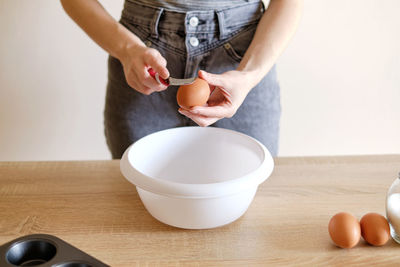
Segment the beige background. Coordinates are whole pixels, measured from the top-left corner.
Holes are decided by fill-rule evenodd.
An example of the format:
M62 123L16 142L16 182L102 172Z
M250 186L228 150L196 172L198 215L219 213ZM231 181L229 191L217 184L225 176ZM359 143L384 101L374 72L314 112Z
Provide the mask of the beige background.
M303 18L298 32L278 62L279 77L282 89L282 108L280 156L400 153L400 18L398 14L400 2L395 0L374 1L354 0L329 1L325 0L306 0ZM59 2L52 0L25 1L21 0L0 0L0 160L49 160L110 159L103 132L103 112L106 78L106 54L89 39L64 13ZM118 19L123 1L107 0L101 3Z

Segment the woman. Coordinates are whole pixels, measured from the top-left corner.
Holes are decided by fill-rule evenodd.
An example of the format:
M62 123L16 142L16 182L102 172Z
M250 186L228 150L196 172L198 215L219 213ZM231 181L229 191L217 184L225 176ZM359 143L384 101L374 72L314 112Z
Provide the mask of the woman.
M103 8L97 0L60 0L66 12L93 40L110 54L108 65L109 70L105 111L105 131L107 143L114 158L120 158L127 147L136 140L153 132L173 127L194 125L223 127L245 133L257 139L265 145L273 155L277 156L278 146L280 110L280 94L274 64L292 36L298 24L302 7L302 0L271 0L267 9L261 0L205 0L199 1L165 0L126 0L120 22L115 21ZM185 109L179 108L176 102L177 87L161 85L147 73L149 68L153 68L164 79L169 77L182 78L192 77L197 75L208 82L213 90L207 105Z

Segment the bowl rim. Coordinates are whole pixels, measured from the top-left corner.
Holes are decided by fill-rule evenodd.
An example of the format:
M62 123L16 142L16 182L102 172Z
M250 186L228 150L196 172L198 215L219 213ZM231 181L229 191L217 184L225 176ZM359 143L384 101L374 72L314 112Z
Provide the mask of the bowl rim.
M254 138L241 132L223 128L215 127L183 126L185 127L179 127L171 128L155 132L145 136L130 145L125 151L120 161L120 169L122 174L129 182L142 189L153 193L171 197L188 198L215 198L238 193L257 186L269 178L274 168L274 160L270 153L264 145ZM225 131L247 138L256 144L262 151L264 156L260 165L254 170L244 176L224 181L212 183L183 183L151 177L141 172L132 166L129 161L129 155L136 142L141 140L166 131L177 131L188 130L191 128L208 129L212 131Z

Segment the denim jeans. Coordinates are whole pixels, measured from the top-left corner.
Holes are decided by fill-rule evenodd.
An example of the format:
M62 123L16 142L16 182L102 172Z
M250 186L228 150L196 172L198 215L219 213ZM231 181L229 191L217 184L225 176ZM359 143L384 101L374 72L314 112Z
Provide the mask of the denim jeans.
M148 6L127 0L123 10L120 22L128 29L136 35L148 46L158 50L167 61L167 67L172 77L185 78L196 76L199 69L212 73L218 74L237 68L252 39L259 21L264 11L262 3L251 3L225 9L213 10L196 10L185 12ZM192 120L178 113L178 105L176 99L177 86L170 86L165 91L144 95L131 88L126 82L122 66L119 60L110 56L108 62L108 79L104 117L106 139L113 158L120 158L128 146L142 137L154 132L170 128L196 125ZM278 151L280 108L280 91L275 65L264 78L250 92L243 103L232 118L224 118L210 126L232 129L246 134L255 138L265 145L272 155L276 156Z

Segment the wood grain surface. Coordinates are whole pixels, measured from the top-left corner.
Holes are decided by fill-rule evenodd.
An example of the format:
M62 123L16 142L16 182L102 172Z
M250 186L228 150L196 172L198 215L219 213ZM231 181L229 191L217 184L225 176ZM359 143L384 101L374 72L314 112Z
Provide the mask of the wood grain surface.
M275 169L270 178L260 186L255 198L245 215L227 226L206 230L183 230L160 223L148 214L140 200L134 186L124 179L119 170L119 161L45 162L0 162L0 245L26 234L43 233L55 235L111 266L265 266L270 265L317 266L370 265L395 266L400 264L400 245L391 240L382 247L371 247L362 240L354 249L341 249L334 246L329 237L327 227L330 217L340 211L350 212L360 219L366 212L377 212L385 216L385 202L386 192L400 170L400 155L383 155L379 156L280 158L275 159Z

